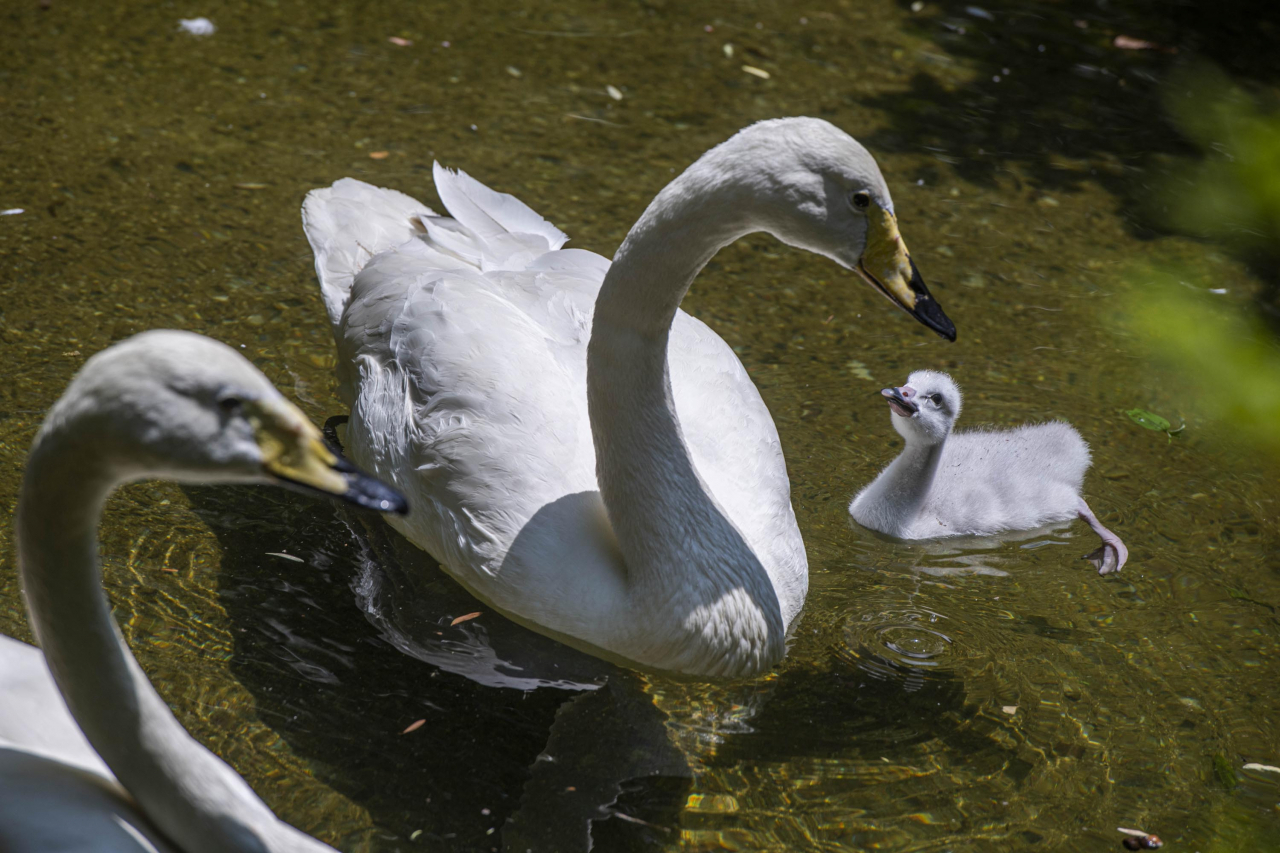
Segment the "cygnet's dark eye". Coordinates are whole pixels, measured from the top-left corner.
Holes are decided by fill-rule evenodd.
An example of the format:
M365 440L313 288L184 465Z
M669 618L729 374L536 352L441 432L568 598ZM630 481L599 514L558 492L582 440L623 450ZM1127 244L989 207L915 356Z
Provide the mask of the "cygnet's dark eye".
M230 416L239 415L243 408L243 400L239 397L232 394L222 394L217 400L217 405L222 412Z
M942 395L938 393L933 393L930 397L931 402L936 405L941 406L943 400Z
M869 194L864 191L858 191L852 195L851 200L854 207L861 210L865 210L869 207L871 199Z

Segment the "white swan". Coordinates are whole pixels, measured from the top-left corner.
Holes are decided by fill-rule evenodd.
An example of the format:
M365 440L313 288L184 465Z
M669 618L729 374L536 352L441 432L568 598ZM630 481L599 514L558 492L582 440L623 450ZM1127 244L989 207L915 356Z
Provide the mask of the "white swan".
M720 248L748 233L763 231L855 270L900 307L951 340L955 329L927 291L898 234L891 198L875 161L854 139L823 120L797 118L760 122L708 152L657 195L611 262L586 250L560 250L567 237L519 201L436 165L434 184L451 217L438 216L409 196L346 179L308 194L302 216L337 343L340 384L352 408L347 440L353 458L407 492L414 511L391 523L481 598L519 621L593 651L651 667L699 675L745 676L763 671L783 657L785 632L801 608L807 589L807 560L792 509L780 439L760 395L730 347L703 323L677 309L693 278Z
M1016 427L1012 430L951 432L963 404L959 387L947 374L926 370L911 373L905 386L881 391L890 404L892 425L905 441L904 451L855 497L848 509L858 524L901 539L926 539L958 535L987 535L1003 531L1026 530L1080 517L1100 536L1103 545L1086 556L1103 575L1121 570L1129 554L1121 539L1102 525L1081 496L1082 481L1091 461L1087 444L1071 425L1060 421Z
M91 357L49 413L28 456L17 509L17 555L31 623L44 651L0 636L0 852L45 853L52 851L185 851L274 853L333 850L279 820L233 770L189 736L147 680L117 629L99 582L97 524L107 496L122 482L155 477L185 481L279 483L339 496L376 509L404 511L403 498L334 456L324 447L318 430L245 359L227 346L192 333L161 331L141 334Z

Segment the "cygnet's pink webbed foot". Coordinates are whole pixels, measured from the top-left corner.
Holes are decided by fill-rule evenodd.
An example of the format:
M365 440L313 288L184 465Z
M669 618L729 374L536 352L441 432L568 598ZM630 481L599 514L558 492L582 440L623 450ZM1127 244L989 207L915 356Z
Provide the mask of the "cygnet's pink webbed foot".
M1097 569L1100 576L1119 571L1127 560L1127 549L1119 538L1111 542L1106 542L1101 546L1083 557L1091 562Z
M1099 574L1104 575L1119 571L1128 560L1128 551L1121 539L1101 524L1082 497L1079 501L1078 512L1081 518L1086 521L1103 542L1101 546L1083 557L1093 563Z

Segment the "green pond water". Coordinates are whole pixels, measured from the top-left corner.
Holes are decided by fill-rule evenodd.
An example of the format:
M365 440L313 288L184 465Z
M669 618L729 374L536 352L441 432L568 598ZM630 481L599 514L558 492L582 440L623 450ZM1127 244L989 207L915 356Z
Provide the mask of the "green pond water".
M297 212L305 191L350 175L436 203L433 158L524 199L584 247L610 256L646 203L676 171L750 121L793 113L823 116L863 140L882 164L912 256L960 332L948 345L831 263L752 236L717 255L684 303L739 351L779 425L811 565L811 592L786 662L760 681L707 684L630 673L567 651L490 613L380 522L276 490L137 484L113 498L103 527L104 583L131 648L186 728L240 771L282 818L345 850L568 850L673 850L1071 851L1121 849L1117 827L1141 827L1184 851L1280 850L1280 776L1244 764L1280 765L1280 543L1278 467L1216 423L1179 377L1149 364L1125 314L1136 267L1171 261L1213 283L1227 303L1247 304L1262 284L1225 249L1153 230L1146 199L1189 150L1163 117L1159 95L1172 66L1203 53L1269 86L1272 27L1227 4L1207 22L1189 4L965 3L623 3L378 2L343 6L287 0L88 4L7 0L0 15L0 210L0 267L0 631L29 641L12 554L12 508L26 451L43 414L88 355L148 327L192 328L238 346L318 422L338 413L332 345ZM967 394L962 426L1070 419L1094 448L1086 496L1132 551L1122 574L1100 579L1079 556L1095 546L1084 524L985 542L896 544L849 525L846 503L898 449L878 390L922 366L950 370ZM1138 406L1188 425L1177 438L1141 428L1123 413ZM178 19L203 15L219 28L207 39L178 33ZM1180 50L1117 50L1118 33Z

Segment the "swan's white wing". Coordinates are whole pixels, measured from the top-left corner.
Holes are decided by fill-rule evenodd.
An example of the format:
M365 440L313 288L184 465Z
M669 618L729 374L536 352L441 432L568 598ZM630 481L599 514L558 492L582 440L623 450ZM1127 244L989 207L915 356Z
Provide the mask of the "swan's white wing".
M10 853L45 853L57 850L92 850L107 853L162 853L172 850L122 790L109 769L93 749L67 709L39 649L0 634L0 744L0 850Z
M376 258L359 276L345 321L342 361L360 364L359 396L353 413L365 446L352 448L356 459L407 492L414 512L396 526L439 558L468 585L494 603L532 618L564 594L563 577L529 576L540 567L503 564L509 548L534 514L563 497L596 490L594 449L585 405L586 349L594 300L608 263L601 257L575 249L548 253L523 272L438 271L429 246L412 243ZM781 445L767 409L732 349L703 323L680 311L672 330L669 354L677 413L696 468L715 497L774 576L781 600L802 602L807 568L792 509ZM615 559L600 506L598 516L561 529L559 568L572 578L573 567Z
M790 625L807 593L807 559L790 499L790 486L781 444L772 416L737 355L723 339L701 321L679 310L673 324L668 354L673 395L683 435L698 474L770 574L783 609L784 625Z
M585 350L591 300L598 286L581 275L604 261L585 252L556 252L533 270L480 272L473 268L439 269L434 247L416 241L379 256L359 274L344 321L341 357L359 365L358 395L353 412L353 440L366 442L352 452L408 491L413 512L405 522L414 538L454 568L496 575L508 547L534 511L574 490L594 489L594 459L585 407Z
M115 777L90 744L70 714L39 649L0 634L0 712L0 746L9 746L43 755L63 763L87 770L109 780Z
M0 849L6 853L51 853L55 851L91 851L95 853L178 853L115 782L38 754L0 746Z

